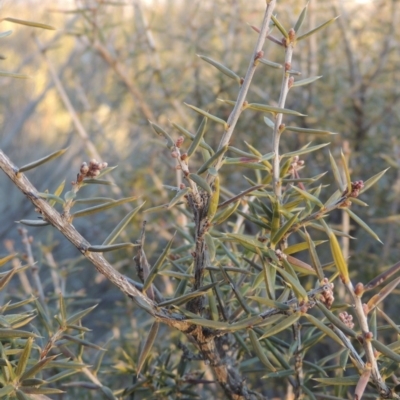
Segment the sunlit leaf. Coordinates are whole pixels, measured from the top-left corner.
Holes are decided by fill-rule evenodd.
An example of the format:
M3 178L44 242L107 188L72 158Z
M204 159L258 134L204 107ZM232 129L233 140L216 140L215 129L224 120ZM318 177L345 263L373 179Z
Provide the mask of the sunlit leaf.
M33 27L50 30L55 30L56 28L46 24L29 21L25 20L8 17L2 19L2 20L14 23L28 26Z
M223 73L229 77L233 79L239 84L241 83L241 80L239 76L228 68L226 67L222 64L206 56L198 55L198 57L212 65Z
M299 41L304 39L308 37L326 27L335 21L338 17L335 17L315 28L308 32L303 35L299 36L296 40Z

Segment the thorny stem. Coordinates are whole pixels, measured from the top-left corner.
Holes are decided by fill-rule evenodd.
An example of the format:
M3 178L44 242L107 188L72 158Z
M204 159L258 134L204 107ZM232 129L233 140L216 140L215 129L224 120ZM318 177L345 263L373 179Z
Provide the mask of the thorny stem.
M258 55L262 50L268 31L272 13L276 4L276 0L268 1L260 31L245 77L242 84L234 107L227 121L228 128L224 133L218 146L218 150L229 144L237 122L242 111L242 108L246 98L252 79L256 69L257 64L256 60ZM218 171L222 165L223 153L217 161L215 167Z
M399 398L399 396L393 393L383 380L378 367L377 361L371 341L368 337L366 336L370 334L367 317L364 311L362 302L360 297L356 294L353 286L350 280L348 283L345 283L347 289L352 299L356 316L361 329L362 335L362 342L366 357L367 361L371 366L371 375L372 379L376 386L382 398Z
M278 202L280 202L282 194L282 185L280 179L280 156L279 147L281 131L280 132L281 123L282 125L283 114L280 113L275 116L275 123L273 133L273 152L275 153L273 163L273 186L274 192L277 198ZM285 53L284 72L282 80L280 96L278 106L280 108L284 108L289 90L290 73L288 72L291 68L292 59L293 51L293 43L288 43L285 49Z

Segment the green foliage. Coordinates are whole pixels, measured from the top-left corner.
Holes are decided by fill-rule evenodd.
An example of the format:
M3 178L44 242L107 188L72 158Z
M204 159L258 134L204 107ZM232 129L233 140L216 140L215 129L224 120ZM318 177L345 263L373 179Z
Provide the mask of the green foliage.
M76 260L68 258L56 265L52 247L38 246L39 260L45 260L47 274L39 274L27 229L20 229L25 256L19 256L9 243L9 255L0 259L0 266L13 266L0 275L0 287L5 299L0 309L0 398L30 399L34 395L62 394L112 399L137 398L149 399L204 398L218 390L218 398L244 399L283 396L290 385L296 398L340 398L365 395L398 398L396 384L400 357L399 326L382 305L396 293L399 277L389 280L400 268L399 263L386 267L364 284L365 277L356 267L361 261L352 261L344 243L352 237L348 223L335 224L337 214L349 218L381 245L378 233L352 208L368 205L363 201L365 191L384 178L384 171L366 176L351 169L351 153L342 151L340 157L328 154L326 141L308 142L309 136L334 134L329 130L304 123L314 110L308 105L286 108L293 90L301 91L322 77L316 75L295 81L300 72L292 69L299 43L321 34L337 17L299 35L297 31L306 23L307 7L298 15L294 29L274 14L275 0L268 1L260 34L244 78L214 58L199 55L200 59L217 68L212 71L234 79L224 95L237 100L221 100L230 110L221 117L214 98L211 106L185 104L201 117L195 135L183 124L171 124L182 137L153 121L149 125L162 140L160 153L170 156L163 166L177 172L176 186L168 179L163 201L154 200L131 207L139 197L119 191L117 200L109 192L116 186L107 163L94 160L82 163L73 183L60 182L55 190L39 191L29 182L28 175L62 159L64 149L17 167L0 150L0 167L41 213L38 219L18 221L35 229L49 225L65 236L82 255ZM97 308L89 290L93 279L74 290L74 275L82 273L81 267L92 265L125 295L112 312L97 311L106 305L99 290L100 304ZM280 92L277 101L250 102L253 72L264 65L280 66ZM88 219L100 213L117 215L117 207L124 208L124 216L114 224L114 230L99 229L106 238L93 245L78 232L77 218ZM140 103L141 113L150 121L154 116L119 64L99 40L93 45ZM263 60L262 43L269 28L268 40L284 54L284 61L277 63ZM267 113L256 132L264 138L259 143L245 132L258 124L247 116ZM49 30L48 25L7 18L11 22ZM299 138L294 147L284 144L289 131ZM150 239L145 236L149 229L144 219L155 213ZM308 166L320 159L328 171L316 171ZM241 181L229 175L238 166L245 175ZM99 327L118 336L113 339L102 337ZM100 194L81 194L88 187L99 188ZM153 181L161 181L165 175L152 172ZM263 87L276 78L263 76ZM16 276L20 279L23 290L15 289ZM137 270L132 280L132 255ZM71 106L67 107L74 119L78 117ZM120 261L130 266L121 272ZM94 324L94 333L87 327Z

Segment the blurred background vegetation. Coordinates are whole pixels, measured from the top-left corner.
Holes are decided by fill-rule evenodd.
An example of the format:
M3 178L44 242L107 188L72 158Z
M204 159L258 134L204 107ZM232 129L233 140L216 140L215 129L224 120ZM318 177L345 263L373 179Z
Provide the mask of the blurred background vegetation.
M57 27L56 31L36 30L3 22L2 30L13 29L13 34L2 41L2 70L28 74L31 80L0 79L1 122L0 147L19 166L68 145L70 150L59 160L27 174L39 190L53 192L65 178L67 189L83 162L95 157L119 167L112 174L118 186L98 189L97 193L104 197L138 196L146 201L146 208L168 202L172 195L162 185L176 186L177 178L173 161L150 127L148 120L163 126L176 138L171 121L194 133L200 121L198 115L183 105L187 102L227 119L230 109L217 98L235 100L238 90L234 82L197 57L203 54L221 62L241 76L245 72L256 38L251 26L260 24L264 2L240 0L66 1L2 0L0 10L3 16L39 21ZM299 43L292 68L301 70L303 77L323 75L317 82L290 93L286 107L309 115L299 122L309 128L321 128L340 133L331 137L330 149L337 159L341 148L349 155L353 179L366 179L390 165L390 170L363 198L369 208L355 207L356 212L375 230L384 244L379 244L355 226L350 226L351 235L358 238L349 243L350 271L364 271L366 282L383 268L396 262L400 253L400 61L399 1L310 0L304 32L339 14L339 19L320 34ZM47 291L56 290L49 277L53 267L59 270L69 293L74 293L74 307L86 302L101 303L87 318L86 326L96 331L88 335L92 341L103 344L113 335L108 347L116 349L105 357L106 370L119 372L108 382L113 389L133 384L138 343L148 328L148 318L81 259L79 252L52 228L28 229L34 240L32 246ZM25 252L15 221L35 217L31 205L2 173L0 179L0 253L4 255L12 251ZM235 132L233 146L243 149L245 140L265 154L271 150L271 138L260 115L248 110L241 118ZM247 98L248 102L278 104L281 72L260 64ZM153 263L170 236L178 214L148 214L146 250ZM119 211L75 221L77 227L90 243L101 243L126 212L122 206ZM280 0L277 10L280 21L287 27L292 26L306 2ZM175 350L181 337L164 327L161 336L170 340L170 345L157 343L154 350L160 364L165 365L169 350ZM329 170L328 151L306 158L309 177ZM136 278L131 253L122 251L109 257L123 274ZM297 134L285 133L282 142L284 152L294 150L307 143L310 138ZM223 185L241 191L237 183L244 170L224 166ZM282 63L282 52L274 43L266 42L264 58ZM126 232L130 240L138 239L143 218L141 214ZM208 143L217 146L223 131L217 124L208 133ZM68 389L68 397L78 393L81 398L91 398L78 389ZM23 298L23 290L17 284L11 295ZM279 396L285 389L277 387L269 395ZM339 210L334 222L340 225L343 221ZM332 183L332 174L327 174L323 183Z

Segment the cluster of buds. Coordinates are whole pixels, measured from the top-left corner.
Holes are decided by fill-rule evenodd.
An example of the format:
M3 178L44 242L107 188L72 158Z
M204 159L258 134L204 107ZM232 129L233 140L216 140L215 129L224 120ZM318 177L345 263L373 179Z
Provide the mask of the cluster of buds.
M325 286L325 290L321 293L320 301L325 304L325 306L329 309L330 309L334 301L334 297L333 292L334 284L329 282L328 278L324 278L321 283L322 286Z
M339 316L340 320L348 327L351 329L353 329L354 325L353 320L353 316L347 313L348 312L343 312L339 314Z
M353 197L351 198L356 198L359 196L360 192L364 186L364 182L361 180L359 180L351 183L351 187L350 194L348 187L342 194L342 196Z
M295 156L294 155L293 160L290 165L289 172L295 173L293 172L297 171L304 166L305 162L298 157L300 156Z
M77 183L81 183L85 178L94 178L98 176L100 174L101 170L105 169L108 165L108 163L104 162L99 162L95 159L91 159L88 166L87 162L83 162L80 168L80 171L77 176L77 181L73 184Z
M361 190L364 186L364 182L361 180L353 182L352 181L351 188L351 192L349 196L350 197L357 198L359 195Z

